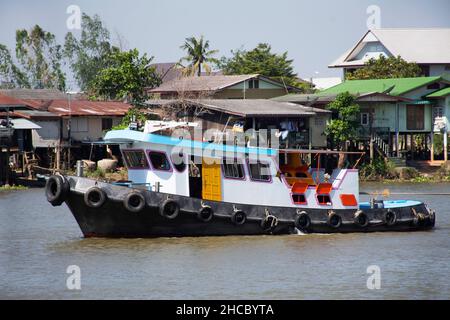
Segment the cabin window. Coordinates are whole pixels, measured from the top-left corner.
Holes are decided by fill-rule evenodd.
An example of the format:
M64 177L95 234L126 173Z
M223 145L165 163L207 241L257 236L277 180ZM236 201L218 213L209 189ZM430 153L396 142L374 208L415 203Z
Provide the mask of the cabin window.
M360 124L364 126L370 125L369 124L369 113L361 113L361 119Z
M329 195L317 195L317 199L320 205L331 205L331 200Z
M251 179L255 181L269 182L271 181L270 166L268 163L257 162L255 163L249 163L248 166Z
M243 164L237 161L239 160L236 159L232 160L228 159L224 159L223 162L222 166L223 174L225 178L234 179L244 179L245 177L245 173Z
M407 130L423 130L424 128L424 106L422 105L407 105Z
M113 122L111 118L102 118L102 131L106 130L110 130L112 128Z
M148 163L146 159L144 151L140 150L124 150L122 151L124 160L126 165L129 169L148 169Z
M294 203L297 204L307 204L306 198L304 194L293 194L292 197Z
M149 153L148 153L151 165L154 170L166 171L170 171L171 169L170 163L165 153L163 152L150 151Z
M183 151L178 151L180 152L173 152L171 156L172 163L175 169L179 172L183 172L186 168L187 167L185 157Z

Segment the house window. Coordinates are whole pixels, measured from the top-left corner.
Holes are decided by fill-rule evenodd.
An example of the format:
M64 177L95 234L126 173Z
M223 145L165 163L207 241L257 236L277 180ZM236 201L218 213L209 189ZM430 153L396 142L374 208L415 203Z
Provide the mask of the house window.
M270 165L267 163L257 162L255 163L249 163L248 166L251 179L251 180L265 182L271 182Z
M244 179L245 177L245 173L243 164L238 162L237 159L232 160L226 159L223 160L222 168L223 174L225 178L234 179Z
M71 118L70 123L70 128L72 132L88 132L88 119L86 118Z
M407 105L407 130L423 130L424 128L424 106L422 105Z
M112 128L112 124L113 122L111 118L102 118L102 131L106 130L110 130Z
M161 152L151 151L148 153L151 165L154 170L166 171L170 171L171 169L170 163L165 153Z
M148 169L148 163L146 159L144 151L140 150L124 150L122 151L124 160L126 165L129 169Z
M259 87L259 80L257 79L250 79L248 82L248 88L251 89L258 89Z
M360 123L361 125L365 126L369 125L369 113L361 113L360 116L361 116Z

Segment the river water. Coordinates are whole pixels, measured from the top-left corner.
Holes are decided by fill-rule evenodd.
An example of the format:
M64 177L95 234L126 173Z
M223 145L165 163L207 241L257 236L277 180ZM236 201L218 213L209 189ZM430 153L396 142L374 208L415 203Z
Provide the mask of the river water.
M0 299L30 299L450 299L450 196L391 196L390 199L408 198L425 201L437 212L436 230L426 232L316 235L137 239L84 239L74 219L65 205L54 208L47 203L42 189L33 189L25 191L0 192ZM403 184L388 186L392 192L450 192L450 184ZM81 271L81 290L69 290L66 285L68 276L67 267L77 265ZM367 281L371 274L367 273L367 268L374 265L380 267L381 289L368 289ZM384 190L388 185L366 184L360 188L365 191Z

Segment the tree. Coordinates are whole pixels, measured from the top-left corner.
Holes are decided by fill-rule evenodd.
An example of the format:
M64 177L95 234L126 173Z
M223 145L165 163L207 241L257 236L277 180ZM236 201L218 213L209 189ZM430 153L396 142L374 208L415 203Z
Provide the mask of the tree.
M137 49L124 52L118 52L111 54L108 58L111 65L107 68L99 71L95 78L89 83L88 92L92 93L96 98L111 99L115 100L126 99L135 105L140 106L148 97L145 88L151 88L159 85L161 81L158 75L155 71L155 68L150 66L153 57L148 58L145 53L141 58Z
M398 78L418 77L421 73L421 69L417 64L412 62L410 63L406 61L399 56L386 58L385 56L381 55L377 60L373 58L366 62L364 67L358 69L352 73L347 74L346 77L347 80L356 80L375 79Z
M219 65L223 72L228 75L243 74L260 74L290 85L296 86L300 85L296 74L294 73L292 63L294 61L287 58L288 54L287 52L280 54L272 53L270 44L265 43L260 43L257 47L249 51L241 49L235 51L231 51L232 57L230 58L222 57L220 61Z
M188 74L194 75L193 74L197 73L197 76L201 76L202 68L203 67L207 73L211 73L211 67L208 63L213 63L217 64L218 60L212 57L212 56L218 52L218 50L209 50L209 41L204 39L202 35L199 39L194 37L186 38L184 44L180 48L186 51L187 55L180 60L181 64L184 60L189 63L188 68L187 66Z
M56 44L55 35L42 29L40 26L36 25L29 31L22 29L16 31L16 40L15 61L13 58L9 49L5 46L0 44L0 76L1 86L11 88L17 87L32 88L54 88L64 90L65 86L65 75L61 69L62 55L61 45Z
M344 92L337 95L335 100L327 105L327 109L333 112L336 117L328 122L324 133L337 145L338 145L340 150L346 150L346 142L355 138L359 124L356 120L357 116L360 112L360 108L358 104L355 103L355 97L348 92Z
M14 62L10 52L8 48L4 45L0 44L0 88L11 88L22 87L29 88L30 84L27 77L19 68Z
M110 33L103 25L98 14L91 17L84 13L82 15L82 29L80 38L78 39L70 32L65 36L64 55L69 61L75 77L81 90L86 90L91 82L100 71L108 67L110 64L109 58L111 54L120 51L117 47L112 46L110 42Z

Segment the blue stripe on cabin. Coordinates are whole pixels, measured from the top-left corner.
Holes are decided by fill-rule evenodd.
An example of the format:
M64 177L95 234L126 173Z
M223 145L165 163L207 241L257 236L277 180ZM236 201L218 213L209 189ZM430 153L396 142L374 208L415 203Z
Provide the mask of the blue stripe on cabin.
M151 134L147 134L139 131L131 130L114 130L106 133L105 138L105 142L111 141L111 143L124 142L132 143L134 141L145 142L164 145L168 145L206 150L216 150L229 153L238 152L238 153L257 154L271 156L277 155L277 151L274 149L266 148L244 147L235 146L189 140L182 140L166 136Z

